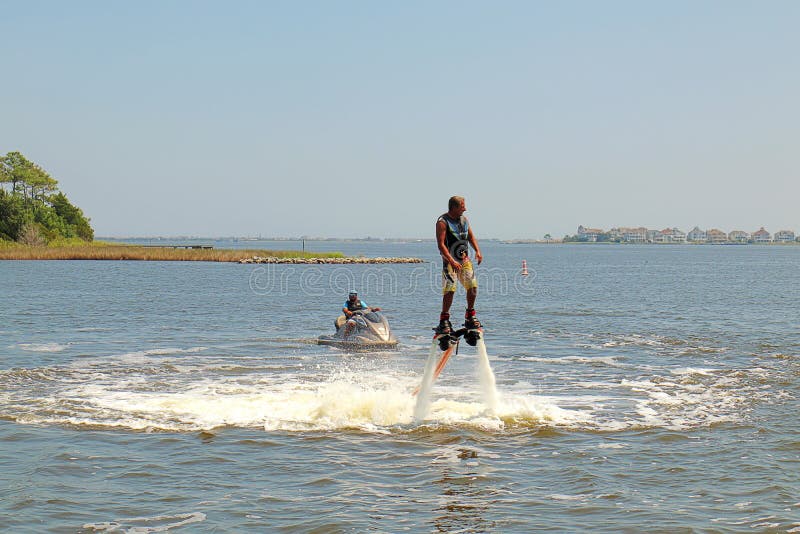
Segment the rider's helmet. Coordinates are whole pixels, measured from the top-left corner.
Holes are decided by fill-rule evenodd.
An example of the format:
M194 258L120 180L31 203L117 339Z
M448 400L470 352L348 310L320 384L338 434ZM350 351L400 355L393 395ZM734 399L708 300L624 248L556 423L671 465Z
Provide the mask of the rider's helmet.
M353 300L357 299L358 295L356 291L351 291L348 296L349 300Z

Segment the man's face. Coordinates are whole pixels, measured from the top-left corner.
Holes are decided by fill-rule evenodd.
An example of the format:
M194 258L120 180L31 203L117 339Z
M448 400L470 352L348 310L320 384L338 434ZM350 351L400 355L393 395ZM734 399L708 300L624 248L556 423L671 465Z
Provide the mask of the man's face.
M456 212L458 216L462 216L466 209L465 201L461 201L459 206L456 208Z
M349 299L351 302L355 302L357 298L357 295L355 294L351 294L349 295Z

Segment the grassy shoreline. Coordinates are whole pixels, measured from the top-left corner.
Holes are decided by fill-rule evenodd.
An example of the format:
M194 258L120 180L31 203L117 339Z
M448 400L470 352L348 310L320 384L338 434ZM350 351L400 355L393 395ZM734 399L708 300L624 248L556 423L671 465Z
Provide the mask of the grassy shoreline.
M336 252L329 253L273 250L239 249L186 249L166 247L151 247L101 242L77 242L72 240L53 243L47 246L29 246L6 241L0 241L0 260L120 260L143 261L188 261L235 262L256 256L289 259L295 258L302 259L318 258L327 259L344 258L343 254Z

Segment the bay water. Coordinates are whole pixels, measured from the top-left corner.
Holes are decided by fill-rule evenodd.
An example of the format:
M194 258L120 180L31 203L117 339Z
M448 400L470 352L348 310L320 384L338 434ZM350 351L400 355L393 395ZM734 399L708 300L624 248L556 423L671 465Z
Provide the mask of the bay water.
M430 389L429 407L423 420L415 420L413 390L420 385L440 307L439 261L433 242L305 242L306 249L370 256L416 256L428 263L401 265L250 265L192 262L0 261L0 530L12 532L472 532L599 531L800 532L800 437L796 429L800 373L800 246L688 246L539 245L481 242L485 260L479 268L478 316L485 325L485 355L463 343ZM396 352L350 353L313 343L317 336L330 333L349 289L356 289L370 306L382 306L401 345ZM301 243L221 242L215 246L296 249ZM452 315L459 320L465 301L461 288ZM523 258L531 275L520 275Z

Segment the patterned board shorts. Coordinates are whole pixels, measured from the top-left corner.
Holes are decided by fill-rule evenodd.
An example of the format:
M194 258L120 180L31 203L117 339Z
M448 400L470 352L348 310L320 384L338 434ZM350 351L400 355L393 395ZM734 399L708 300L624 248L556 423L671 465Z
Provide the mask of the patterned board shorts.
M471 261L467 258L462 265L461 269L456 272L448 262L443 266L442 277L442 293L455 292L457 287L457 282L460 282L463 287L467 290L478 287L477 281Z

